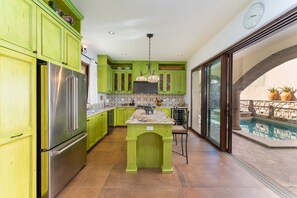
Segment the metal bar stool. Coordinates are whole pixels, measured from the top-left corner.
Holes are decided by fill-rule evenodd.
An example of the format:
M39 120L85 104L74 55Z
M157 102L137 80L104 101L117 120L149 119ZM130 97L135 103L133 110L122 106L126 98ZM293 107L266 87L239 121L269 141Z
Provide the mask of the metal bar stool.
M188 111L185 109L183 113L182 120L182 124L180 125L173 125L172 127L172 131L173 137L177 146L177 135L180 135L181 143L181 147L182 151L181 153L179 152L173 151L175 152L185 157L186 157L186 162L188 165L188 150L187 146L188 142L188 119L189 111ZM184 138L185 140L185 146L184 143Z

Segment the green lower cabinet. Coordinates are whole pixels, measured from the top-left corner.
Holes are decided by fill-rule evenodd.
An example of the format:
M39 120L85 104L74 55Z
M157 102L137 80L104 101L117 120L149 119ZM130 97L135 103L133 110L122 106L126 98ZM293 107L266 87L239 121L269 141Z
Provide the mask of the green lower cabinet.
M156 110L162 110L167 116L167 117L171 118L172 117L171 114L171 108L156 108Z
M103 112L103 113L98 114L87 118L87 131L88 135L87 140L87 150L89 150L91 148L100 140L107 134L107 112Z
M87 141L87 150L88 150L93 147L95 143L94 138L94 131L95 117L89 117L87 120L87 134L88 132Z
M116 126L127 126L127 124L125 122L131 117L134 112L135 112L136 108L132 107L126 108L117 107L119 108L116 108Z

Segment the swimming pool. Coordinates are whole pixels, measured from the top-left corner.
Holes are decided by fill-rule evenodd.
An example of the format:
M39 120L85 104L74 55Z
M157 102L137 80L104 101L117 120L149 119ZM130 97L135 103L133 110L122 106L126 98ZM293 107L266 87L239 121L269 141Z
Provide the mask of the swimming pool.
M247 132L251 134L263 137L267 139L274 140L297 140L297 124L296 126L292 124L288 124L284 122L282 122L266 119L253 118L249 119L244 119L240 121L240 125L243 131Z

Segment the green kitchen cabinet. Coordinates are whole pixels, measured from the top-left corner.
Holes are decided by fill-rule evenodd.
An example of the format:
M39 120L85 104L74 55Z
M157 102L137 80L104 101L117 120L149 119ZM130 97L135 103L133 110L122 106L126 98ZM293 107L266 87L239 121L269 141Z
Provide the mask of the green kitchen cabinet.
M127 126L127 124L125 122L131 117L134 112L135 112L136 108L132 107L122 108L123 107L119 107L117 108L116 109L116 126Z
M171 114L171 108L161 107L163 108L156 108L156 110L162 110L167 116L167 117L171 118L172 117Z
M66 67L70 69L75 70L80 72L80 65L81 60L80 51L81 46L80 42L81 38L75 35L67 29L53 17L51 15L40 8L38 8L37 11L37 57L42 60L49 61L55 64Z
M173 89L172 84L173 79L172 72L168 71L159 71L159 75L160 79L158 83L158 93L161 94L171 94Z
M103 112L89 117L87 119L87 134L88 132L87 141L87 150L89 150L91 148L104 137L107 133L107 112Z
M113 93L132 93L133 89L132 91L133 84L132 77L132 71L114 71L113 74L113 83L114 81L113 88Z
M98 71L97 75L98 75L97 83L98 87L97 89L98 93L112 93L112 87L113 83L112 82L113 76L112 70L109 65L99 65L99 62L97 67Z
M95 142L94 132L95 126L95 116L91 116L93 117L88 117L87 120L87 135L88 133L87 140L87 150L88 150L94 146Z
M0 197L36 197L36 143L36 59L32 57L4 48L0 48L0 119L0 173L1 177L0 182Z
M174 94L185 94L186 92L186 72L184 71L173 71L171 72L172 76L172 89L171 93Z
M101 116L100 120L101 118L100 122L102 138L107 134L108 130L108 123L107 116L107 112L103 112L102 114L101 112Z
M64 61L65 67L69 68L70 69L75 70L80 72L81 58L81 39L77 37L69 31L65 29L65 46L64 50L65 50L64 56L65 54Z
M133 68L132 77L132 81L135 81L138 76L140 76L141 71L142 73L145 77L147 77L151 74L148 71L148 61L134 61L132 66ZM151 64L151 72L156 72L154 73L158 75L158 62L152 61Z
M0 27L0 45L13 50L32 56L36 56L35 54L37 49L36 46L36 7L35 3L31 0L1 0L0 5L0 16L1 20Z

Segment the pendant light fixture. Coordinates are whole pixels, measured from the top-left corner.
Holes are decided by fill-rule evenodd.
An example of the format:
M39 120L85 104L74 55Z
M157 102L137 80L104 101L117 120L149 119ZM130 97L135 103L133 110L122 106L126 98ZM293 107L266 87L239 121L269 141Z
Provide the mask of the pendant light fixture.
M153 36L153 34L147 34L147 36L149 39L149 54L148 71L146 73L142 73L142 70L140 73L140 77L139 75L136 79L136 81L148 81L150 83L157 83L159 80L159 76L156 75L154 69L152 73L151 68L151 64L150 57L151 51L150 53L151 49L151 39ZM149 75L147 79L144 75L148 74L149 72Z

